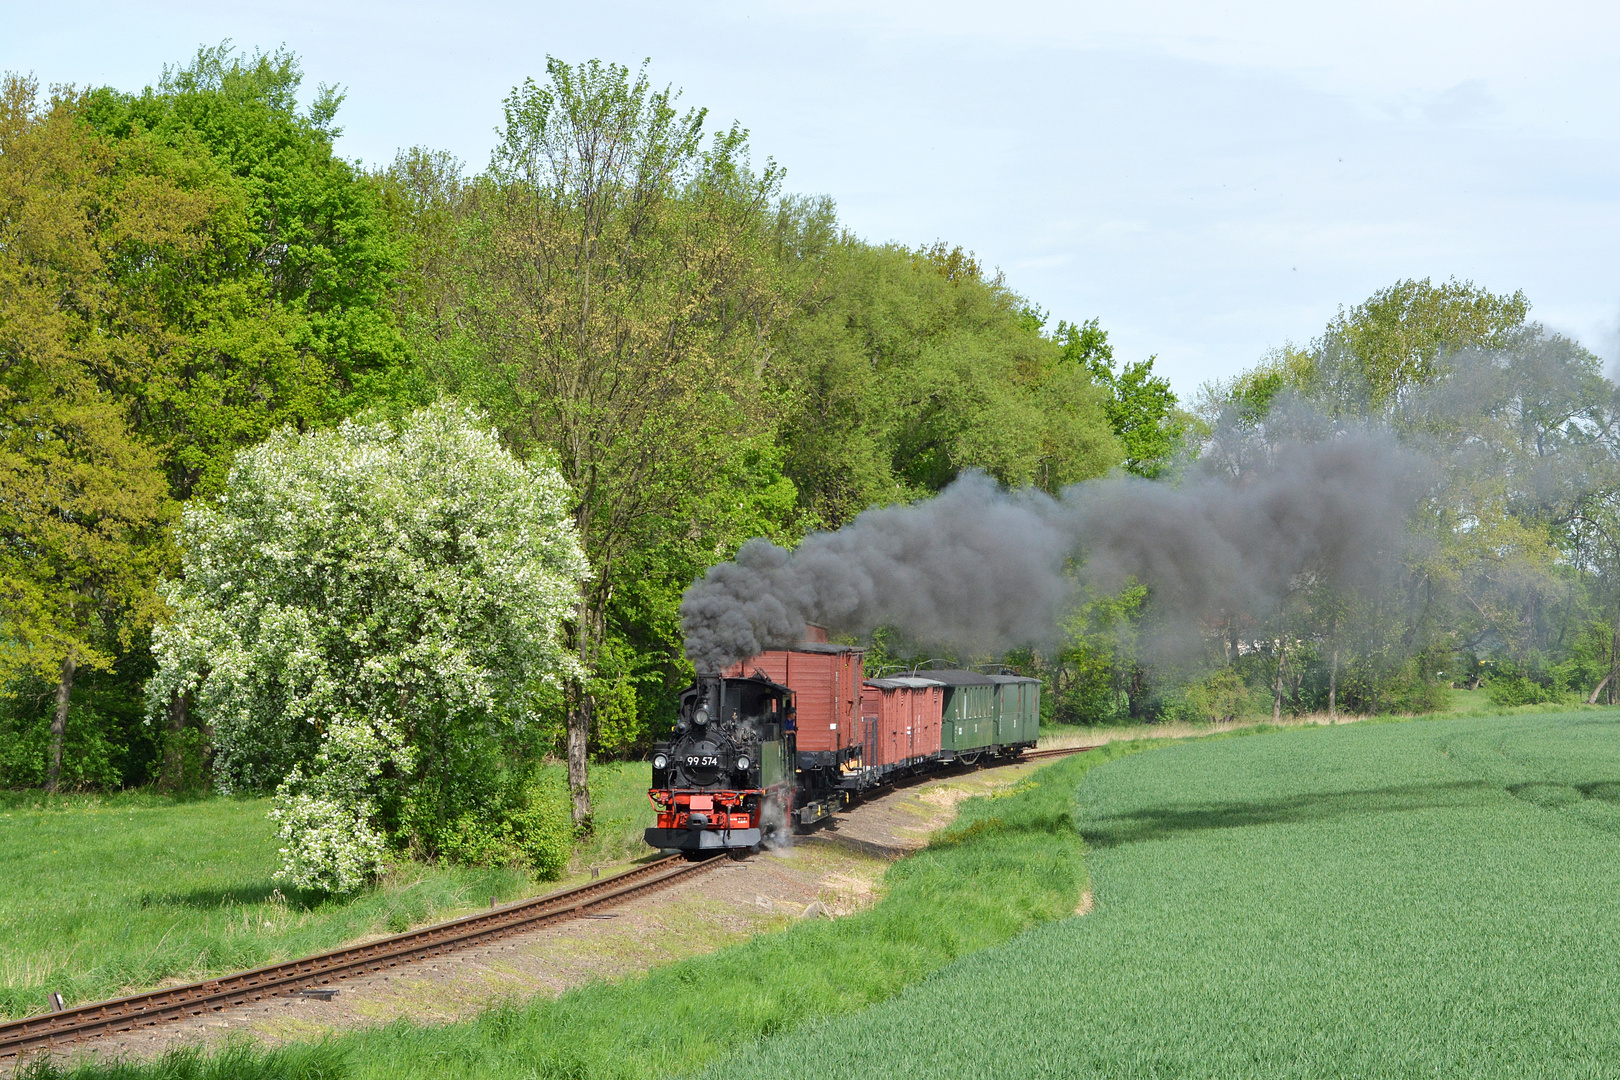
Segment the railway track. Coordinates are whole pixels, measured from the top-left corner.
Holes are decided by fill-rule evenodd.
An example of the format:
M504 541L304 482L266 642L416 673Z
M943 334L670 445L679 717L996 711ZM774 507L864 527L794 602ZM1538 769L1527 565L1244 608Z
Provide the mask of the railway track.
M1085 752L1098 748L1094 745L1088 746L1059 748L1042 750L1032 750L1024 752L1017 760L1025 761L1064 756Z
M703 871L724 860L686 861L682 855L672 855L585 885L497 907L491 910L359 945L181 986L81 1005L0 1024L0 1059L77 1042L88 1038L156 1026L270 998L323 987L344 978L381 971L583 915L662 888Z

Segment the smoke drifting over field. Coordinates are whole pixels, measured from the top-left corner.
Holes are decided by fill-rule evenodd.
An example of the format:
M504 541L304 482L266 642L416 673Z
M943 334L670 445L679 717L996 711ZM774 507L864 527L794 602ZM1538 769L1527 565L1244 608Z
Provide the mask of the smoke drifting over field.
M1005 492L983 474L968 474L925 503L868 510L838 532L811 534L792 552L759 538L742 545L734 561L713 567L687 590L681 608L686 654L704 671L802 640L807 622L858 635L891 624L917 639L981 653L1049 643L1084 586L1110 591L1131 576L1151 587L1152 602L1170 625L1196 626L1198 620L1222 612L1271 612L1303 573L1351 584L1374 568L1398 543L1426 470L1385 436L1347 435L1330 441L1281 447L1271 467L1249 472L1240 483L1208 474L1175 486L1133 478L1109 478L1070 487L1058 499L1033 491Z

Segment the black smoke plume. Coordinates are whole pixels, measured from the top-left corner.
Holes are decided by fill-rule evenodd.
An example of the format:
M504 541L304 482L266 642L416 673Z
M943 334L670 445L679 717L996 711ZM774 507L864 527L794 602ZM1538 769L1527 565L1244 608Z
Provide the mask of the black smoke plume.
M1052 643L1065 616L1086 589L1111 591L1133 578L1149 587L1151 602L1167 625L1196 628L1200 620L1222 613L1270 614L1304 575L1352 587L1392 557L1427 474L1423 465L1382 434L1343 433L1327 441L1275 445L1263 464L1224 474L1208 470L1177 485L1119 476L1075 485L1056 498L1031 490L1007 492L983 474L969 473L927 502L868 510L837 532L812 534L791 552L761 538L745 543L733 561L715 566L687 590L681 608L686 653L703 672L803 640L807 622L862 636L881 626L895 626L915 639L981 654Z

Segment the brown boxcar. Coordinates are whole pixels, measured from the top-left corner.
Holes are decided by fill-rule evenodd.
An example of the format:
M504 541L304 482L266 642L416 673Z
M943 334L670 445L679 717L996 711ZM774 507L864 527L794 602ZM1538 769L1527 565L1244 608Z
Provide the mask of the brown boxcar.
M795 692L797 719L797 750L801 767L836 767L859 755L861 747L860 698L863 681L863 649L827 643L825 632L811 626L809 639L790 650L764 652L721 673L728 677L742 677L758 671Z
M944 686L936 681L913 677L896 677L868 680L863 691L863 726L866 730L866 763L884 772L936 756L940 748L940 733Z

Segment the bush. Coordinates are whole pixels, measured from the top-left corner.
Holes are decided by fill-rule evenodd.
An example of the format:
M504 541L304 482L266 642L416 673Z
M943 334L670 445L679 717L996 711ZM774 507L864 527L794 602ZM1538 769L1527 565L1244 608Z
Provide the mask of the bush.
M456 863L478 866L510 866L528 868L538 879L549 880L559 877L572 852L575 835L559 769L538 769L524 782L511 784L481 809L465 811L435 829L431 838L439 854Z
M112 724L94 708L76 704L71 707L65 734L59 787L61 791L114 790L121 786L123 775L118 761L126 755L126 748L108 735ZM12 788L37 787L44 784L47 762L50 716L49 710L31 713L19 710L0 717L0 787Z
M192 694L197 717L213 726L215 778L222 792L275 790L285 861L280 877L299 887L349 892L381 870L385 848L498 862L507 847L536 847L541 865L553 860L548 841L523 839L477 820L498 793L504 733L517 733L537 719L535 688L579 669L560 637L588 570L568 508L573 495L554 467L515 460L477 413L444 403L412 413L398 424L347 421L335 429L298 433L288 428L237 455L223 495L187 505L180 534L185 575L163 588L175 617L153 633L159 670L148 686L148 711L155 721L177 694Z
M1204 679L1189 685L1185 691L1185 702L1198 718L1210 720L1232 720L1246 712L1251 704L1251 691L1239 673L1231 668L1222 668Z
M1554 702L1562 697L1551 688L1546 687L1521 675L1494 676L1486 686L1488 700L1495 705L1506 707Z

